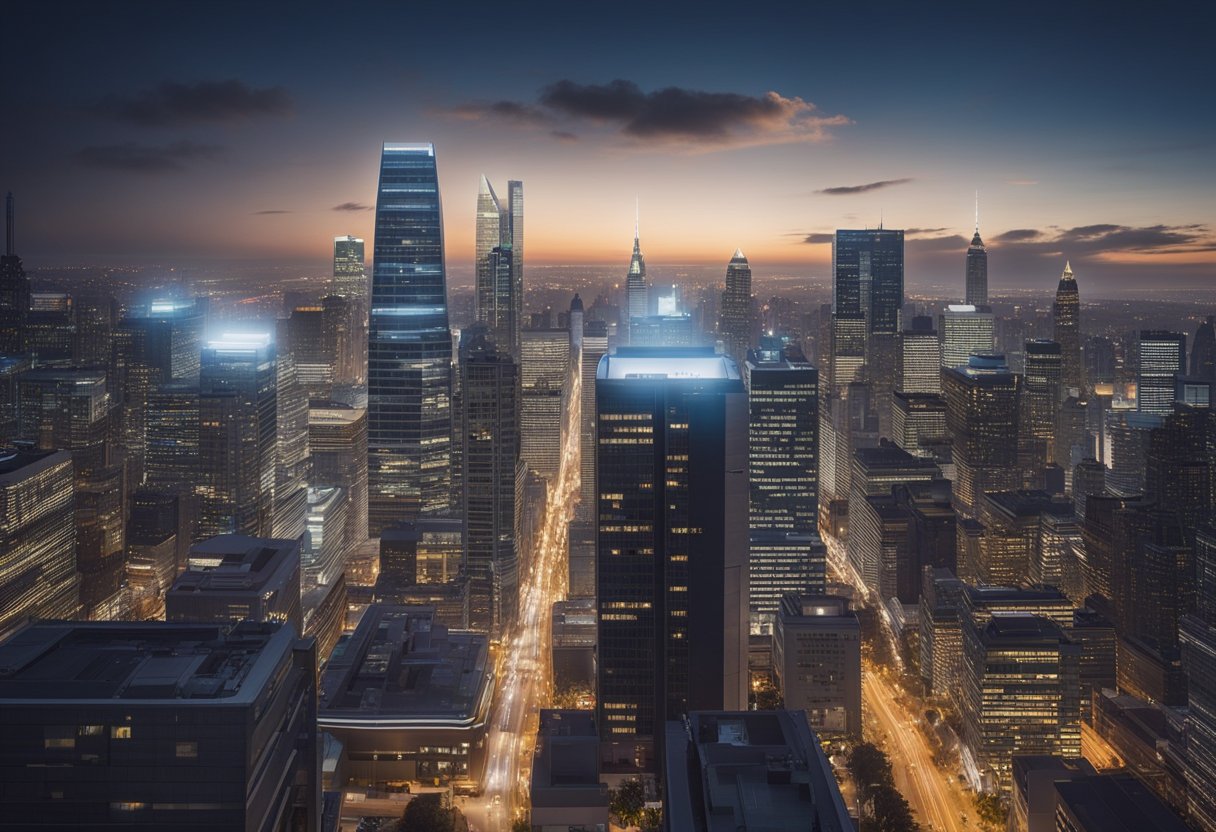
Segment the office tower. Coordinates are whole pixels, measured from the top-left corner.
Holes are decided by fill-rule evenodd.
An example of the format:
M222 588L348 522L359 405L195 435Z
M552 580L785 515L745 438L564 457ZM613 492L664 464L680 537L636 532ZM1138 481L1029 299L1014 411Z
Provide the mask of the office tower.
M465 565L471 581L471 627L502 637L516 617L518 595L516 468L519 460L520 431L518 421L518 366L507 351L500 351L483 329L466 330L459 350L463 404L461 440L464 448L464 517L466 522Z
M994 344L994 319L991 312L981 311L970 305L948 305L941 317L941 367L947 368L966 366L970 356L974 354L986 354L992 351Z
M1198 327L1195 333L1190 358L1190 376L1205 379L1216 379L1216 317L1208 315Z
M833 311L837 314L860 314L866 316L867 334L878 333L896 335L899 331L900 310L903 304L904 260L904 232L900 230L880 230L836 230L833 240Z
M368 538L367 411L362 408L354 408L334 402L316 402L308 411L308 440L312 471L311 485L342 487L348 494L347 524L345 536L348 547L353 548Z
M988 258L986 248L980 236L978 228L978 206L975 232L966 255L965 288L965 303L978 307L988 306Z
M252 621L289 623L297 634L302 633L301 586L301 540L260 538L234 534L225 534L194 543L188 552L188 568L178 576L165 598L166 620L182 622Z
M635 222L635 236L630 264L628 269L626 282L627 290L627 310L626 321L635 317L643 317L648 314L649 300L644 257L640 249L640 244L638 227Z
M1006 366L1002 355L972 355L966 366L952 367L943 369L943 388L947 406L947 427L953 439L953 461L956 473L954 492L956 507L964 516L974 518L978 510L982 494L987 491L1007 491L1016 489L1021 482L1017 456L1019 379Z
M377 593L382 587L394 590L419 584L445 584L457 580L464 558L464 525L460 519L444 518L424 518L386 531L382 537L380 578L377 584Z
M942 364L941 351L942 347L931 318L927 316L915 316L912 321L912 327L901 332L899 372L895 390L907 393L940 394L941 390L940 372Z
M0 581L0 638L6 638L31 619L68 619L77 617L80 611L79 586L76 558L74 479L72 457L67 451L6 451L0 458L0 558L7 565Z
M1161 426L1151 431L1148 451L1145 460L1145 494L1158 503L1161 511L1175 517L1181 524L1188 542L1193 541L1196 527L1210 517L1213 504L1212 466L1209 456L1211 437L1211 412L1205 408L1196 408L1179 404L1163 421Z
M1061 346L1061 378L1062 394L1070 390L1076 390L1081 395L1085 393L1080 341L1080 311L1078 287L1069 264L1067 262L1059 282L1053 305L1054 335L1053 340Z
M514 356L518 356L520 330L522 326L523 264L523 199L522 182L509 180L507 207L503 207L488 180L482 175L477 205L475 267L475 319L486 326L495 342Z
M569 315L569 324L571 359L575 361L579 360L582 347L584 326L584 306L580 296L576 293L570 304Z
M30 306L30 282L24 271L22 261L16 253L15 230L15 212L13 195L10 191L6 198L6 253L0 261L0 354L13 355L21 353L24 348L24 329Z
M278 352L276 358L276 450L273 519L271 534L276 537L297 538L305 532L307 508L307 491L311 476L308 435L308 396L300 384L294 354Z
M867 336L866 331L867 322L863 313L833 313L831 325L831 346L829 382L831 395L838 396L848 385L860 380L861 373L866 361Z
M703 340L693 329L691 316L686 314L658 315L630 319L628 343L633 346L700 346Z
M208 342L202 352L199 391L200 532L204 537L232 533L266 537L272 533L278 444L276 421L278 372L275 350L268 333L246 335L228 334Z
M1216 532L1210 526L1200 530L1196 559L1198 577L1196 610L1179 621L1179 633L1183 657L1188 676L1187 723L1189 765L1186 770L1188 814L1203 828L1216 828L1216 598L1212 578L1216 571Z
M289 353L293 358L299 383L307 399L331 399L338 373L338 330L327 318L326 309L319 305L295 307L285 321L278 324L277 351L280 360ZM348 309L342 311L349 315Z
M947 437L945 400L940 394L922 393L909 393L898 391L893 395L892 436L896 444L913 455L936 458L935 449L940 446Z
M385 144L383 148L376 215L368 364L369 536L376 537L382 528L425 514L441 514L449 509L452 420L452 342L448 322L440 197L434 148L429 144Z
M1072 495L1075 507L1075 512L1078 522L1083 523L1085 518L1086 505L1087 499L1091 496L1100 496L1105 494L1106 468L1102 463L1092 458L1085 458L1074 467Z
M621 348L601 359L596 378L598 528L597 541L597 598L600 626L597 721L604 726L606 759L646 768L664 723L703 707L738 709L746 702L747 588L746 584L747 498L746 399L738 369L732 360L709 349Z
M985 529L980 549L981 557L979 564L969 564L964 576L982 584L1013 586L1019 585L1041 571L1041 518L1048 514L1072 520L1072 504L1066 500L1056 500L1043 490L1019 490L1015 491L984 493L979 505L978 519ZM1051 585L1059 587L1059 583L1052 580ZM1051 553L1058 556L1058 550Z
M308 503L307 522L301 554L302 588L305 593L318 586L331 585L343 572L345 565L345 554L348 548L345 536L348 510L348 495L344 488L334 486L308 488Z
M963 655L962 692L963 740L977 766L983 784L1006 794L1010 790L1012 757L1016 754L1056 754L1067 757L1080 757L1080 650L1056 623L1047 618L1030 614L992 615L986 622L963 626Z
M30 359L26 356L8 356L0 355L0 446L9 446L17 436L18 426L19 378L32 367Z
M782 692L784 709L803 711L811 728L821 737L860 737L862 730L862 701L861 628L856 614L850 611L848 599L832 596L789 593L783 597L776 621L773 645L773 663L776 685Z
M46 622L32 625L0 646L0 661L7 670L0 684L0 775L6 785L4 826L54 830L170 829L297 830L317 832L320 822L320 755L316 722L316 647L312 641L301 642L290 627L245 621L234 628L212 624Z
M333 278L329 296L345 300L345 308L326 297L322 302L326 310L329 326L338 332L345 330L346 338L337 338L336 382L346 385L360 385L366 383L369 303L369 284L365 269L365 247L363 239L348 235L334 238ZM345 326L339 317L344 310L346 314Z
M854 827L821 744L800 713L788 710L769 711L701 712L691 713L686 723L667 723L663 775L665 828L687 832L712 832L717 829L818 830L822 832L848 832Z
M547 479L555 478L560 467L562 418L566 384L570 374L570 335L566 329L525 330L521 333L519 355L521 383L520 434L520 458L537 474Z
M1154 330L1142 330L1139 335L1139 346L1136 376L1137 408L1141 413L1151 413L1164 416L1172 412L1175 393L1175 377L1185 373L1186 338L1183 333Z
M130 517L127 524L125 577L130 598L128 606L131 620L164 620L164 594L171 586L178 572L180 545L179 536L180 514L179 497L171 492L142 488L132 494Z
M922 573L922 586L919 607L920 634L920 668L929 696L948 696L957 685L961 661L961 632L960 617L965 584L956 577L954 571L947 568L926 566Z
M581 398L580 459L580 500L576 512L576 520L594 524L597 514L596 466L597 460L596 426L597 400L596 374L600 360L608 352L608 337L606 324L602 321L590 320L584 324L580 372ZM594 562L594 553L587 553Z
M765 529L751 532L749 536L749 558L748 587L750 634L771 635L774 620L782 598L788 592L817 594L826 591L826 548L817 534L794 532L786 530Z
M1042 339L1036 339L1025 342L1025 368L1020 399L1021 465L1030 487L1040 487L1043 483L1043 469L1049 461L1065 466L1069 460L1054 459L1056 417L1061 399L1062 357L1059 343Z
M525 240L523 182L518 180L507 180L508 200L505 221L506 234L504 242L510 246L512 283L511 291L512 301L511 319L514 323L514 328L507 346L513 356L518 356L519 345L518 340L523 321L524 265Z
M740 249L736 249L727 267L725 289L722 295L720 333L726 352L741 366L746 359L752 343L752 305L751 270L746 257Z

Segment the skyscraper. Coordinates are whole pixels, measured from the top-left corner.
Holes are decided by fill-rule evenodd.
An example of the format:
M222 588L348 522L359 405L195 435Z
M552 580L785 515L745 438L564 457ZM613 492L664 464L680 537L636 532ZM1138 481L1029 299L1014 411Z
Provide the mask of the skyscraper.
M631 259L627 274L627 319L645 317L648 313L648 289L646 279L646 270L644 258L640 248L639 229L635 221L635 235Z
M988 299L987 252L978 229L978 205L975 231L966 255L965 296L965 303L979 307L988 306Z
M463 332L460 354L461 384L463 400L462 417L464 518L466 523L465 565L471 581L470 626L501 638L515 618L518 602L518 577L516 477L520 446L518 393L519 389L518 366L509 353L498 349L483 327Z
M477 205L475 247L475 319L486 326L492 339L500 348L518 357L520 331L523 317L523 184L516 180L508 181L508 203L504 208L487 178L482 175Z
M276 352L275 435L276 439L275 474L273 520L271 530L272 537L297 538L305 532L307 510L307 492L311 474L308 437L308 394L300 384L294 354L288 352Z
M348 385L360 385L366 382L368 337L369 287L365 269L365 247L363 239L347 235L334 238L333 280L330 295L345 300L348 318L345 325L346 339L336 338L336 354L335 382ZM323 302L331 329L337 330L339 306L326 298Z
M597 395L596 374L600 360L608 351L608 337L606 323L598 320L586 321L584 328L581 357L580 495L580 502L575 514L578 520L595 521L597 509L596 471L597 459L596 432Z
M1216 317L1209 315L1198 327L1194 336L1190 361L1190 375L1205 379L1216 379Z
M970 355L987 353L992 351L994 344L994 318L992 313L979 310L971 305L948 305L941 317L941 368L966 366Z
M275 350L268 333L245 335L228 334L209 342L203 350L199 394L199 450L201 490L201 531L204 536L232 533L269 537L273 527L274 491L278 453L277 418L277 366Z
M521 436L520 456L530 469L546 479L551 479L557 475L560 464L562 418L566 384L570 374L570 351L569 334L566 329L532 329L521 332L519 368L521 384L520 432Z
M913 317L911 328L903 330L900 337L900 362L896 389L906 393L941 394L940 374L942 365L941 354L941 345L931 317L926 316Z
M621 348L601 360L596 375L599 645L597 721L603 728L606 759L647 768L664 724L696 709L738 709L746 702L747 589L746 584L747 496L746 399L735 362L706 348Z
M449 510L450 496L452 345L448 321L440 196L433 144L384 144L377 202L369 336L368 391L369 455L369 536L377 536L381 529L424 514L439 514Z
M1019 379L1011 373L1001 355L973 355L967 366L943 369L943 389L947 404L947 426L953 440L953 459L956 471L954 497L957 509L966 517L976 518L983 492L1014 490L1020 486L1021 476L1018 466L1018 407Z
M727 267L725 290L722 297L720 332L726 351L740 366L747 358L748 350L751 346L752 315L751 270L746 258L740 249L736 249Z
M1080 340L1080 311L1078 287L1069 264L1067 262L1059 282L1053 306L1054 332L1054 340L1061 346L1062 368L1062 396L1070 389L1076 389L1083 395L1084 367L1082 362Z
M22 352L24 338L23 331L30 306L30 282L24 271L22 261L16 253L15 240L15 211L13 195L9 192L6 199L6 253L0 260L0 354L12 355Z
M867 334L875 333L895 335L899 333L899 316L903 301L904 269L904 231L900 230L836 230L833 241L834 312L838 314L864 314L867 321Z
M523 182L518 180L507 180L508 196L505 243L511 247L511 272L512 276L511 297L511 319L513 323L513 329L506 347L518 361L519 334L523 324L524 263L525 240Z
M1025 487L1036 488L1042 487L1043 468L1049 462L1054 461L1062 465L1068 464L1068 460L1054 460L1054 441L1057 411L1060 405L1060 390L1062 374L1061 348L1058 343L1042 339L1036 339L1025 342L1025 364L1019 414L1023 469L1029 480Z
M310 406L308 417L308 437L312 471L310 484L318 486L340 486L348 492L347 530L346 535L348 547L356 546L367 539L368 512L367 427L366 411L331 401Z
M365 245L363 239L348 235L334 237L333 276L330 293L365 305L367 304L368 286L365 270Z
M1172 412L1175 395L1175 376L1185 373L1186 336L1182 333L1159 330L1142 330L1139 335L1139 347L1136 377L1137 385L1137 408L1140 412L1167 415Z

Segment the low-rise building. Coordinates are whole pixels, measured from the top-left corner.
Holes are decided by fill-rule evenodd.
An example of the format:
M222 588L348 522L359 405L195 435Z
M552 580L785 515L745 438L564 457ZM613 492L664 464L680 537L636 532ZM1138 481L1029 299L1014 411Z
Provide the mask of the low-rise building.
M861 692L862 682L860 625L847 600L831 596L800 595L789 593L784 597L778 613L774 637L773 662L777 686L781 689L787 709L804 712L816 733L825 736L861 736Z
M607 786L600 782L599 759L599 739L592 711L570 710L542 710L532 770L530 795L532 832L547 832L572 829L603 830L608 829L608 810L609 798Z
M596 675L596 654L597 622L595 601L589 597L556 602L553 606L551 641L554 690L559 691L582 687L594 690Z

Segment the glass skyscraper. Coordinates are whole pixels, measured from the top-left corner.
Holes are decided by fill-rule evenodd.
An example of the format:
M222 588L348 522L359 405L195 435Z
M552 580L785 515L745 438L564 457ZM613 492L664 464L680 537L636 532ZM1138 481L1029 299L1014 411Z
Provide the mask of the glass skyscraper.
M1183 333L1158 330L1144 330L1140 332L1137 371L1137 407L1141 412L1167 415L1172 412L1175 395L1175 377L1185 372L1186 346L1186 337Z
M835 314L865 314L867 321L867 332L894 335L899 333L899 316L903 301L904 265L904 230L885 230L880 228L876 230L836 230L833 243L834 291L833 300Z
M369 487L369 536L377 536L383 528L429 514L447 512L450 498L452 344L448 320L440 196L433 144L386 143L383 147L376 212L368 368Z
M492 338L500 348L518 358L520 330L522 325L523 271L523 182L516 180L508 180L508 201L504 209L487 177L482 176L477 204L475 250L476 285L475 290L475 310L477 321L486 325Z

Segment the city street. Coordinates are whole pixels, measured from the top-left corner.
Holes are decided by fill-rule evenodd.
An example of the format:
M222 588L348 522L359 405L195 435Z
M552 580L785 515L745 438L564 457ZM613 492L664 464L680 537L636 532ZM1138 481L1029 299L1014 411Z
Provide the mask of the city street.
M567 530L579 492L579 440L580 378L574 372L562 434L563 444L559 474L551 486L540 539L530 566L520 583L520 612L516 628L504 642L498 666L499 682L488 739L489 752L482 796L458 802L476 832L505 832L527 807L531 761L540 708L546 705L551 689L550 643L552 604L564 598L567 588Z

